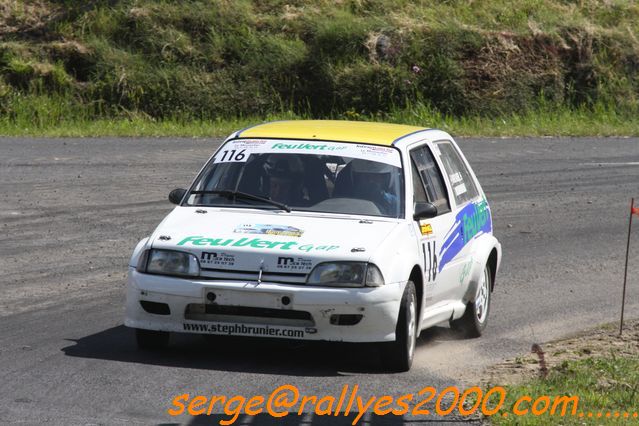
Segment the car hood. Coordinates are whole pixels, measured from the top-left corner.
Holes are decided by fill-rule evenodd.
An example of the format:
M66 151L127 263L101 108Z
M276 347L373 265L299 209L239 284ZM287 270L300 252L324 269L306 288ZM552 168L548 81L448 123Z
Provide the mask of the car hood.
M318 263L332 260L367 261L393 229L398 226L399 220L386 218L374 219L349 216L325 215L232 209L176 207L157 228L149 240L152 247L185 251L194 254L200 261L202 268L211 270L256 271L276 272L306 274Z

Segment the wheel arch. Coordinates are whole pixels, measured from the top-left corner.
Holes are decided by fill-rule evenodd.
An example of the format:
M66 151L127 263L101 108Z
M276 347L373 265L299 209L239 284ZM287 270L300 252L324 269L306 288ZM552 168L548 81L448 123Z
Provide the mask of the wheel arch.
M494 289L496 276L499 269L501 253L501 245L495 237L489 234L486 234L478 239L475 243L472 251L477 254L473 258L473 263L467 288L463 297L463 303L474 302L475 297L477 292L477 288L484 266L488 265L491 276L491 293Z
M418 318L417 319L417 325L419 329L421 323L423 314L422 309L424 302L423 298L424 296L424 291L423 276L421 268L419 265L414 265L411 271L410 275L408 279L414 283L416 294Z
M496 247L493 247L489 255L487 262L491 276L491 292L494 290L496 279L498 264L498 259L499 255Z

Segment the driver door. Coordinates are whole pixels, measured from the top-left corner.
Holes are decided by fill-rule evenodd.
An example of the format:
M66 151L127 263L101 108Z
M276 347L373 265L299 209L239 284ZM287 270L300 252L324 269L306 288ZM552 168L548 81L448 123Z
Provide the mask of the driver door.
M415 230L419 241L419 250L422 255L423 263L424 289L424 307L430 309L430 313L434 315L442 308L441 315L447 319L445 306L450 303L455 290L454 285L458 273L455 269L455 265L447 264L442 266L440 259L442 244L446 239L455 222L455 218L452 212L447 189L441 172L428 145L424 144L409 151L413 186L413 194L414 206L419 203L427 202L431 203L437 207L438 215L432 218L414 221Z

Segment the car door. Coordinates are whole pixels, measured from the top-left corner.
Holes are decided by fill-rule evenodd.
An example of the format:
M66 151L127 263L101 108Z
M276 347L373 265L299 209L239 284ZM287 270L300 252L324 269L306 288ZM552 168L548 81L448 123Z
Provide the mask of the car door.
M451 265L442 265L439 260L442 243L448 232L454 224L454 220L448 195L448 190L439 167L428 145L424 144L409 150L409 155L411 163L411 173L413 185L413 200L414 208L421 203L429 202L437 207L437 216L431 218L414 221L415 231L418 236L419 244L418 248L423 258L424 292L424 307L431 310L425 315L438 315L438 308L443 308L449 301L452 290L449 284L457 273L451 270Z
M442 166L443 173L449 188L450 200L453 206L450 215L453 220L452 225L442 240L439 255L440 267L451 272L449 291L445 297L455 301L460 300L466 290L473 261L472 240L482 232L489 231L490 225L489 214L486 201L482 198L467 165L463 160L456 146L450 140L440 140L433 143L433 153Z

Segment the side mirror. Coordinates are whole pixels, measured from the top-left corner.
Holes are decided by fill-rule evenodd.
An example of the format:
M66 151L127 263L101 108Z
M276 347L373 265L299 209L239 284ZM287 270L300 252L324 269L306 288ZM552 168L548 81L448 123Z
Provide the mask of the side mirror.
M187 191L185 190L187 189L178 188L173 190L169 193L169 194L168 198L170 202L174 204L179 205Z
M437 207L431 203L427 202L418 202L420 203L415 203L414 214L413 216L414 220L419 220L432 218L437 216Z

